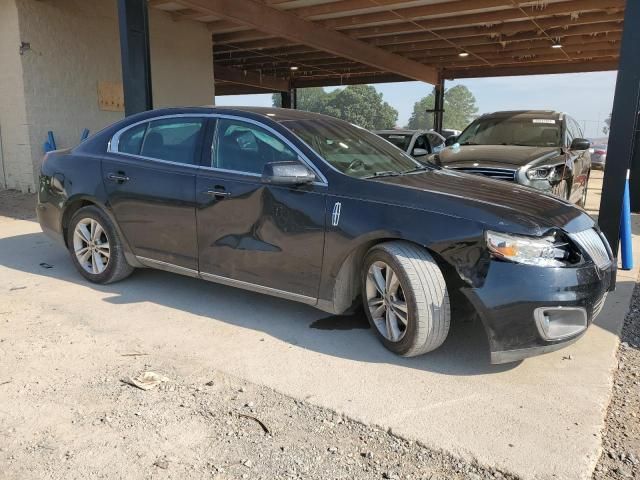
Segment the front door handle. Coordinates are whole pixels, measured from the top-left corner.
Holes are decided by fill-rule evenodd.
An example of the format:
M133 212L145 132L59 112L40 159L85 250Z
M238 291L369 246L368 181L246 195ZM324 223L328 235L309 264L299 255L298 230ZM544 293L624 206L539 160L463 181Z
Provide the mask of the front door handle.
M218 190L208 190L204 192L204 193L209 196L219 199L221 199L226 198L231 196L231 192L229 192Z
M124 183L129 181L130 179L129 177L121 173L110 173L107 175L107 179L114 182L119 183Z

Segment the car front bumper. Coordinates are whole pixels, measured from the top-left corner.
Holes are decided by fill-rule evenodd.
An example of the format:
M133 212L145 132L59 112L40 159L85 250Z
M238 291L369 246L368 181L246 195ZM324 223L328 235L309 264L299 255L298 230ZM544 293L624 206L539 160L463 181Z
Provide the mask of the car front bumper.
M462 289L465 295L475 308L482 320L489 339L492 363L507 363L560 349L579 339L593 322L603 305L607 292L614 288L616 263L603 270L591 264L576 268L546 268L505 262L494 260L490 264L485 280L481 287ZM578 311L584 313L584 328L574 328L571 334L555 338L545 337L535 315L536 309L543 310L548 309L561 315L565 312Z

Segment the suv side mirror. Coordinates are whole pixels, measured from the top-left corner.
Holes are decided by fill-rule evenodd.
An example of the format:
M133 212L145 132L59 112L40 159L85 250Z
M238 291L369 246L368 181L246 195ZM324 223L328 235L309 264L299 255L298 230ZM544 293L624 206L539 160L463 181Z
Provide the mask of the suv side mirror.
M263 167L262 180L265 183L280 185L298 185L312 183L316 178L315 174L307 167L301 163L296 161L280 161L268 163Z
M584 151L589 149L591 145L589 140L581 138L575 138L572 142L570 148L572 150Z
M412 156L416 157L428 155L429 153L426 149L422 148L414 148L412 152Z
M450 146L455 144L458 140L458 136L451 136L445 139L445 146Z

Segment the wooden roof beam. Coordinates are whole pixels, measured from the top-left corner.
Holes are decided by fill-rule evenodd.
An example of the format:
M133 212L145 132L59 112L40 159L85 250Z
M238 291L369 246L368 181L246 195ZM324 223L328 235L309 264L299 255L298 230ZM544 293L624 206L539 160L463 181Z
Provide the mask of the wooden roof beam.
M551 64L529 65L526 64L515 66L491 67L479 67L467 69L445 69L442 74L448 79L476 78L491 77L549 74L575 73L618 70L618 59L602 59L604 60Z
M330 31L302 19L290 13L278 10L253 0L180 0L180 4L184 5L195 10L207 12L234 22L243 23L272 35L310 46L316 49L326 51L338 56L361 62L386 71L394 72L407 77L433 84L437 83L438 74L435 68L414 62L405 58L385 51L337 32Z
M550 3L543 6L523 6L515 9L514 2L502 0L476 0L472 1L458 1L411 7L355 16L351 15L323 21L317 23L327 28L337 29L350 28L386 22L401 23L407 19L414 21L439 15L448 14L461 14L490 7L505 7L509 9L488 13L475 13L467 15L456 15L452 19L442 18L433 19L432 22L456 21L466 17L466 21L473 21L473 17L481 18L483 17L496 18L490 21L499 21L529 17L534 18L560 14L568 14L593 10L624 9L625 4L624 0L572 0L555 3ZM529 3L520 1L515 3L517 5ZM479 20L473 23L481 23L488 20ZM459 7L454 11L453 6Z
M289 83L288 79L274 76L266 75L252 71L247 71L235 69L220 65L214 65L214 75L215 81L221 80L227 82L251 87L257 89L272 91L289 91Z

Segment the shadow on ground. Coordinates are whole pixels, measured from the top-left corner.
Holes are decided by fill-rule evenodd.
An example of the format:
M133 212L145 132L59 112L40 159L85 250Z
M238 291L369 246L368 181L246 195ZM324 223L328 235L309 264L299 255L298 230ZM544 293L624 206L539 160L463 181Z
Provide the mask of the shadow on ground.
M110 295L103 301L124 306L141 302L151 302L184 312L214 319L238 326L260 331L294 345L324 354L365 362L382 363L451 375L480 375L498 373L514 368L519 364L491 365L489 361L489 346L481 322L454 321L447 342L436 351L416 358L401 358L387 351L377 340L373 332L369 329L363 311L354 315L334 317L308 306L213 283L156 270L138 270L128 279L112 285L97 285L87 282L74 268L67 252L39 232L0 239L0 265L15 270L83 285ZM127 315L125 310L118 310L118 314Z

